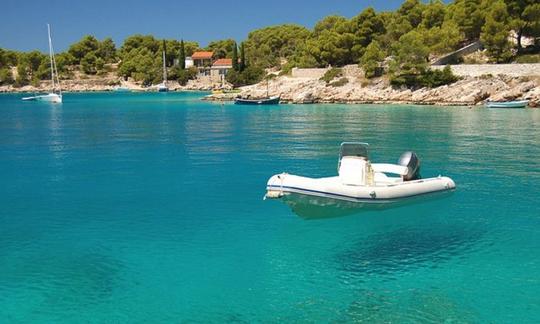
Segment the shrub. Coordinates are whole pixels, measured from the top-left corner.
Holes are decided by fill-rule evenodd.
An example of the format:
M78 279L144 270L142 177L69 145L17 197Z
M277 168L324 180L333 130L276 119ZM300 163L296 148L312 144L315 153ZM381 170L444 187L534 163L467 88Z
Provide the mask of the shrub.
M337 68L333 67L325 72L325 73L320 79L321 81L325 81L327 84L331 82L333 80L338 77L341 77L343 74L343 72L341 68Z
M336 87L340 87L343 86L349 82L349 80L345 77L343 77L336 81L334 81L328 84L328 86Z
M181 86L186 85L189 80L195 79L195 78L197 74L197 68L193 67L191 67L187 69L177 69L175 77L176 79Z
M232 84L236 87L254 84L262 80L264 75L264 71L262 68L254 66L247 66L244 71L239 71L229 70L226 76L227 81Z
M10 69L8 68L1 68L0 71L0 85L5 85L14 83L13 75L12 74Z
M459 80L459 77L455 76L452 72L450 66L446 66L443 70L437 70L427 69L424 73L420 74L406 74L396 75L391 78L390 81L393 86L405 86L409 88L427 87L431 88L453 83Z
M525 64L530 63L540 63L540 54L535 54L537 55L531 54L527 54L529 55L521 55L516 58L515 61L517 63Z

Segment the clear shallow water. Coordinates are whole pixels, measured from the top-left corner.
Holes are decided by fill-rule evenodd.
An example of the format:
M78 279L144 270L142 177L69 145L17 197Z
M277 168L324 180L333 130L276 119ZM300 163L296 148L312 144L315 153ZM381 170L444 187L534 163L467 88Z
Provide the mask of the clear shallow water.
M540 110L500 110L398 106L285 105L270 107L247 107L200 102L198 94L66 94L61 106L20 101L20 95L0 95L0 319L9 322L179 322L327 321L406 322L537 322L540 317L540 129ZM313 220L300 218L278 201L262 201L267 178L282 171L313 176L335 175L339 143L348 140L361 140L371 143L373 161L394 162L404 150L414 149L422 160L423 176L451 175L459 189L450 197L382 211L370 211L344 217Z

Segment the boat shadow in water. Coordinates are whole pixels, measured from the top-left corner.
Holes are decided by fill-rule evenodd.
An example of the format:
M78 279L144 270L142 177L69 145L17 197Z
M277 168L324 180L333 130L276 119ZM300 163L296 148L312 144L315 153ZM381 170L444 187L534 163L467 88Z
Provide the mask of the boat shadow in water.
M478 229L469 229L456 226L441 226L426 228L408 227L389 232L373 235L356 242L348 249L335 255L335 259L340 269L348 273L355 273L361 275L386 275L398 272L403 272L420 267L437 267L442 263L471 252L483 239L484 232Z
M282 197L284 203L288 205L293 213L306 220L315 220L335 218L358 214L365 212L397 208L409 206L416 203L432 201L443 199L452 195L454 191L445 191L402 199L376 203L353 202L324 197L311 196L294 193L288 194Z

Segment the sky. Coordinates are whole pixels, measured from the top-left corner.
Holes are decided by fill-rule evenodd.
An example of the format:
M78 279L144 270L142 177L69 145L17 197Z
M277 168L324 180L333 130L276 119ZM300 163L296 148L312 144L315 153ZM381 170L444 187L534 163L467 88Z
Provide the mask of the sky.
M135 34L151 34L158 38L181 39L198 42L203 47L213 40L232 38L238 41L246 39L249 32L257 28L286 23L294 23L312 28L317 21L328 15L335 14L352 17L371 5L376 11L395 10L404 0L263 0L194 0L190 1L136 0L132 1L112 0L91 0L85 1L71 0L2 0L2 13L0 21L0 48L24 51L35 50L48 51L47 31L46 24L51 23L55 52L63 51L87 34L95 35L100 40L106 37L111 37L119 47L127 36Z

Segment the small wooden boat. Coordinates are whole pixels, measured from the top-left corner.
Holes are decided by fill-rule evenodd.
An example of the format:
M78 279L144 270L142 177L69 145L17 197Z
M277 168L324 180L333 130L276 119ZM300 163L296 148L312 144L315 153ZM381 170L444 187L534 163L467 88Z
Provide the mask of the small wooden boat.
M504 102L500 101L487 101L485 105L489 108L525 108L528 104L529 100L520 100L518 101L508 101Z
M280 96L273 96L271 97L264 98L258 99L251 99L235 98L235 104L254 105L272 105L279 104L280 100Z

